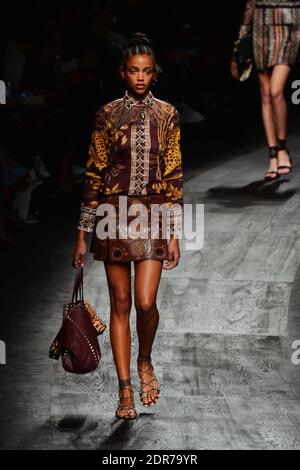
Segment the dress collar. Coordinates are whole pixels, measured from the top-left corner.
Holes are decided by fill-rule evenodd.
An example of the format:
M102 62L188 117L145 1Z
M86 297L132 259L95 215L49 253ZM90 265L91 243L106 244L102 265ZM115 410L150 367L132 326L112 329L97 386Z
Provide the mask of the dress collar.
M126 90L123 100L124 100L125 106L127 109L131 109L135 106L141 107L144 106L148 106L153 107L154 103L154 99L153 95L151 91L149 91L146 97L142 100L138 100L128 94L128 91Z

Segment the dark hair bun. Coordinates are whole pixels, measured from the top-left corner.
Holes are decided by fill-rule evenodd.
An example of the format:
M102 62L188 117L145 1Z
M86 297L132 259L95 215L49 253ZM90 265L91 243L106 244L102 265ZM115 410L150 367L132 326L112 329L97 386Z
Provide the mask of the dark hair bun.
M139 45L144 45L150 47L151 47L151 42L145 33L137 32L133 34L132 34L130 38L129 37L128 47L131 47Z

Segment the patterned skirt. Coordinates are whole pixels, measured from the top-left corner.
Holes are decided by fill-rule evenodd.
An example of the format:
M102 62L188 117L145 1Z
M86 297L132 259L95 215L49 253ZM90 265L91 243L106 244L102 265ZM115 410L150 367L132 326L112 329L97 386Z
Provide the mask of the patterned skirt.
M111 263L118 262L138 261L148 259L164 261L168 259L168 241L166 237L163 237L162 213L160 210L155 226L156 232L151 230L151 225L154 219L151 216L151 207L154 203L158 207L165 202L165 197L162 193L160 194L137 196L126 195L121 204L118 194L108 195L101 194L100 200L100 204L109 203L113 209L108 218L108 212L103 211L105 215L96 215L91 244L90 251L94 255L94 259ZM136 212L137 205L129 216L130 208L134 204L143 204L145 216L147 213L146 224L142 223L143 230L142 235L138 238L130 236L129 224L138 218L140 212ZM105 219L110 221L115 220L115 232L110 234L105 239L102 235L103 231L108 231L107 224L104 229ZM135 230L140 232L140 226ZM154 232L156 236L151 238ZM120 237L123 231L123 238Z
M293 66L297 60L299 51L300 39L300 8L294 8L260 7L256 7L254 11L253 26L253 46L255 63L258 71L263 71L270 67L279 64L283 64Z

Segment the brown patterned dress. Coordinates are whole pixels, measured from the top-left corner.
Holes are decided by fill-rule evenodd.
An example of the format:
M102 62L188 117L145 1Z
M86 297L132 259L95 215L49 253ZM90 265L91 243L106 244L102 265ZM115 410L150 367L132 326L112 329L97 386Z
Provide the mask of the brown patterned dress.
M95 125L91 138L84 185L78 229L93 233L90 251L94 253L94 259L112 262L117 261L130 261L146 259L167 259L167 239L162 237L162 215L159 216L159 237L151 238L151 205L156 204L171 208L170 215L169 235L177 235L182 233L183 194L183 179L182 158L180 146L180 127L178 111L170 104L155 98L151 92L141 101L135 99L126 92L124 97L113 101L100 108L96 115ZM119 218L125 206L120 203L120 196L125 196L127 210L135 203L142 203L147 210L149 223L147 236L134 239L125 235L121 239L120 235L134 218L125 211L127 215L122 224ZM97 225L108 215L104 215L98 211L103 203L110 203L117 215L116 236L98 237Z
M283 64L293 66L296 62L298 57L300 41L300 0L247 0L244 14L243 23L240 29L240 37L253 27L253 50L256 67L258 71L263 71L270 67L279 64Z

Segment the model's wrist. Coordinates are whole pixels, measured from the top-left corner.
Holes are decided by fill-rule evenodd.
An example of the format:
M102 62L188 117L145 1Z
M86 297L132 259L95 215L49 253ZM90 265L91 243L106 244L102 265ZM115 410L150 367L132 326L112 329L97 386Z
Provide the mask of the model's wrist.
M175 242L179 243L179 239L174 236L176 235L170 235L169 241Z
M85 241L86 239L86 231L79 229L77 231L77 240L80 241Z

